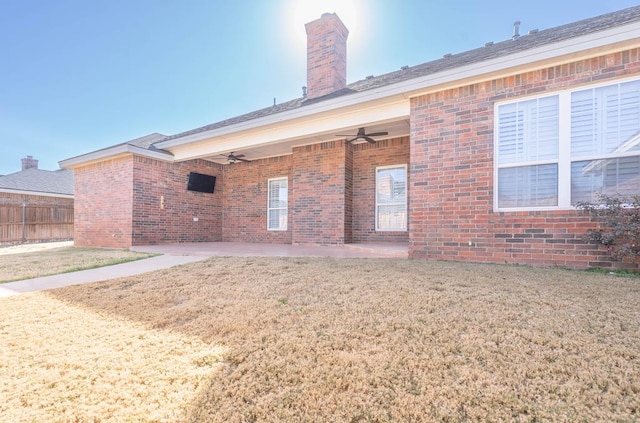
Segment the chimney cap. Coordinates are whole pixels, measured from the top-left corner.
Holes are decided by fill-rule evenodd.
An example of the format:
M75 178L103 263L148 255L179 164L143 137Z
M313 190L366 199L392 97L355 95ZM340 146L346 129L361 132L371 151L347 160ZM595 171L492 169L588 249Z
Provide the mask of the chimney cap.
M28 155L28 156L22 159L21 158L22 165L22 169L23 171L29 169L38 169L38 165L39 161L36 159L34 159L32 155Z

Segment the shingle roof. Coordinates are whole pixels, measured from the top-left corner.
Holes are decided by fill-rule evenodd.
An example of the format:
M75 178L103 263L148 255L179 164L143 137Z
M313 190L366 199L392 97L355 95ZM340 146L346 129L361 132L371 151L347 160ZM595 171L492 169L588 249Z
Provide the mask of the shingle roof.
M151 134L125 142L124 144L127 144L146 149L153 149L153 144L157 142L161 141L167 138L167 136L159 133L151 133Z
M33 191L34 194L41 193L70 195L74 195L74 174L72 170L60 170L52 171L36 169L31 168L21 171L0 177L0 189L7 189L23 191Z
M326 96L310 100L303 97L221 121L164 138L163 141L182 137L224 127L299 108L329 99L382 87L424 76L509 55L515 53L559 42L580 36L601 31L640 20L640 6L635 6L608 14L524 35L517 38L495 43L489 43L483 47L456 54L447 55L439 59L411 67L406 67L401 70L362 80L349 84L346 89Z

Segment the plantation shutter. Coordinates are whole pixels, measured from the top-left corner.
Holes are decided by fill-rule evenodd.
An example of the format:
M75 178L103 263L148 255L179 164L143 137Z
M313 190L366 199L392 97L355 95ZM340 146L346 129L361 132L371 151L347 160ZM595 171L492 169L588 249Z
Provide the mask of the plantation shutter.
M614 196L625 196L637 194L640 181L640 157L629 155L634 152L640 152L640 80L579 91L571 94L571 160L582 159L571 163L572 204L582 201L594 201L599 193Z
M268 230L287 230L288 198L288 180L285 178L280 178L278 179L272 179L268 181Z
M558 204L558 167L557 163L559 147L559 100L557 95L498 106L498 133L497 148L499 168L498 173L498 207L553 206Z
M407 200L406 177L406 166L393 167L379 168L376 171L376 230L407 230Z

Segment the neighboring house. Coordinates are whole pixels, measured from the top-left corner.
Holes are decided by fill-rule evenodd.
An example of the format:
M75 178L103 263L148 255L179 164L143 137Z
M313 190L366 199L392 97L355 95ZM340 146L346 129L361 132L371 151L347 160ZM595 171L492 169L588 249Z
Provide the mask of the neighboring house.
M61 169L52 171L38 169L38 160L28 156L22 160L22 170L8 175L0 176L0 243L8 243L30 241L42 241L68 239L73 239L74 176L73 171Z
M638 191L626 182L640 176L640 150L633 140L640 129L640 6L546 30L534 31L472 50L350 84L346 84L346 29L336 14L326 14L306 26L308 40L307 85L303 97L172 136L156 134L62 161L62 167L76 171L76 216L75 241L77 245L113 247L188 241L225 241L332 244L378 242L409 243L409 257L581 268L607 264L606 253L583 240L584 231L593 225L589 216L573 207L578 200L613 187ZM191 171L217 177L213 194L186 190Z

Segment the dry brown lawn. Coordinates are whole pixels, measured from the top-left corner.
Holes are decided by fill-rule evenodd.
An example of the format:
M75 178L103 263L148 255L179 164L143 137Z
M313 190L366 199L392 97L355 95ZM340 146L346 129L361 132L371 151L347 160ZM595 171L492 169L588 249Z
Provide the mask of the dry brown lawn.
M15 247L1 247L0 252L0 283L8 282L81 270L127 262L154 256L150 254L118 249L79 248L68 246L66 247L37 250L21 253L6 253ZM33 248L37 248L37 243Z
M214 258L206 261L136 277L0 299L0 415L7 421L100 422L308 422L609 421L630 422L640 420L640 282L636 279L552 269L385 259Z

